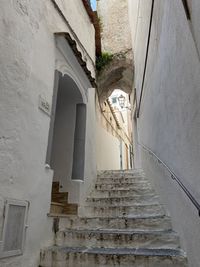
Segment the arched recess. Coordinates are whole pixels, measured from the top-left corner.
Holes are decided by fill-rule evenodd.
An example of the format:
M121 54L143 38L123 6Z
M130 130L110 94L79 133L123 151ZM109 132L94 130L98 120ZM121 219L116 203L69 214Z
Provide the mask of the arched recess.
M55 80L52 107L51 124L50 122L49 139L47 153L47 162L54 171L54 176L53 180L61 183L59 184L64 185L70 180L84 180L85 145L86 116L86 104L85 104L80 90L73 78L70 75L55 71Z

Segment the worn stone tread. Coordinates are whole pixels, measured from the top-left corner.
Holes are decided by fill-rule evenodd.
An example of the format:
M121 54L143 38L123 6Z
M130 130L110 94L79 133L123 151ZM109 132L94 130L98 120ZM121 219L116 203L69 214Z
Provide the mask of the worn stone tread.
M56 246L51 246L53 247L48 247L48 250L55 251L53 252L60 251L66 253L86 253L90 254L107 255L121 255L150 256L159 256L163 257L170 256L168 257L178 256L185 257L185 254L183 250L179 249L160 249L140 248L97 248L77 247Z
M112 234L121 235L119 234L128 235L143 235L141 234L150 235L160 235L165 234L177 236L176 232L175 232L172 230L156 230L158 231L152 230L138 230L130 229L126 230L114 229L66 229L61 232L70 233L83 233L90 234L94 233L103 234Z
M104 189L98 188L94 190L97 191L107 191L109 192L112 191L110 192L115 191L123 191L128 192L143 191L149 191L153 193L155 191L151 188L142 188L138 187L138 188L133 189L135 188L102 188Z
M114 180L113 182L111 181L107 182L109 183L103 183L105 182L101 180L97 180L96 185L104 185L109 186L113 185L111 186L118 185L128 185L126 186L133 185L144 185L151 186L151 185L148 181L144 180L134 181L130 182L130 181L119 180L119 181ZM104 179L102 178L101 178L99 179ZM108 179L107 177L106 179ZM124 177L123 179L125 179Z
M129 196L117 197L88 197L86 201L86 205L87 203L90 205L98 205L96 206L103 205L108 205L112 206L113 205L117 205L127 203L127 205L133 205L133 203L143 203L160 204L159 199L157 196L151 195L143 197L139 196L135 196L131 197Z
M136 172L128 171L104 171L98 172L98 177L94 189L89 196L83 206L79 207L79 216L69 216L63 219L66 221L56 234L54 246L49 247L41 251L41 267L47 267L112 267L116 266L121 267L172 267L187 267L187 261L186 255L180 247L179 236L172 229L170 217L166 216L163 206L159 201L158 197L141 170Z
M147 215L144 214L140 215L130 215L122 216L124 215L120 216L109 216L105 217L91 216L93 217L87 216L82 217L78 216L75 216L71 218L74 219L87 219L85 220L90 219L90 220L92 219L97 220L95 219L101 220L120 219L135 220L142 219L140 220L157 219L161 219L163 218L170 219L170 217L165 215L166 214L151 215Z
M160 203L156 202L158 203L140 203L128 204L130 205L126 204L122 204L116 205L115 204L111 205L109 204L105 206L91 206L89 205L84 207L87 208L95 208L99 209L100 208L104 209L105 207L105 209L110 208L128 208L133 207L134 209L134 207L138 208L143 207L158 207L162 208L163 207Z
M141 196L142 195L126 196L113 196L107 197L109 196L103 196L99 197L93 196L88 197L87 200L94 200L92 199L97 200L125 200L136 201L134 200L143 198L148 199L148 197L151 201L151 198L157 198L158 200L158 196L154 194L146 194L145 197Z

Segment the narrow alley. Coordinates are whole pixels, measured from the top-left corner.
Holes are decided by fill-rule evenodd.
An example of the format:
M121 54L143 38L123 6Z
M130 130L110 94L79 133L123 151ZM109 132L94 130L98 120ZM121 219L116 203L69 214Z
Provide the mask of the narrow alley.
M0 172L0 267L200 267L199 245L200 241L200 170L199 166L200 150L200 37L199 0L6 0L2 0L0 11Z

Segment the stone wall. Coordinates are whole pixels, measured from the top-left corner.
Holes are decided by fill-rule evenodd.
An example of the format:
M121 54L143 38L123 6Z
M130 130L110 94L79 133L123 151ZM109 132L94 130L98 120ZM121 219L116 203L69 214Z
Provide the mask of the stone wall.
M97 0L97 8L98 14L100 21L101 32L102 42L102 50L108 52L113 53L117 53L127 50L131 48L131 44L130 31L128 13L128 1L126 0L121 1L117 0Z

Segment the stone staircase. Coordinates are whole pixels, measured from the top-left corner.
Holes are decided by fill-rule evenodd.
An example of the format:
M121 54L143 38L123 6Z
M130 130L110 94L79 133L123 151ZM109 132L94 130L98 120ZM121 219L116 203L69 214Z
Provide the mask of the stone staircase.
M41 253L41 267L111 267L115 266L128 267L169 267L173 266L180 267L187 267L187 260L185 254L180 248L179 239L176 233L172 230L170 218L166 216L163 207L159 204L159 200L147 179L141 171L106 171L99 172L95 188L91 195L86 202L86 206L80 212L80 216L68 216L65 220L65 227L57 232L55 238L55 245L42 250Z
M51 197L52 200L50 208L50 215L67 215L65 214L73 215L77 215L78 211L78 205L74 203L68 203L68 192L60 192L60 186L59 182L53 182L52 186L52 190Z

